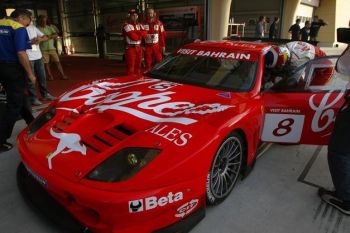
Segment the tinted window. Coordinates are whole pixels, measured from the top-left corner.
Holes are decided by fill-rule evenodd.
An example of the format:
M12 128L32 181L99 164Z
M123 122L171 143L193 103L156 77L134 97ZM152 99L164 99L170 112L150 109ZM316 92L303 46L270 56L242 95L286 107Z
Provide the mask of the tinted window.
M156 78L175 82L188 84L210 88L231 91L247 91L251 89L254 83L257 66L257 61L237 60L232 60L208 58L199 57L182 55L177 55L175 56L170 56L158 65L146 75Z

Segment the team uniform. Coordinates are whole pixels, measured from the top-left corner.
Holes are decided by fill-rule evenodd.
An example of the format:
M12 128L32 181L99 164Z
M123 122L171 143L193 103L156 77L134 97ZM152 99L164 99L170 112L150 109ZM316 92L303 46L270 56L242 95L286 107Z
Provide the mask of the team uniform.
M147 72L151 69L153 60L158 63L158 62L162 61L162 50L165 46L165 32L163 24L158 20L157 21L156 19L151 22L147 21L143 24L144 29L147 31L147 35L145 38L145 72Z
M123 24L122 33L124 37L126 45L125 52L125 57L127 65L127 71L128 75L140 75L141 73L142 51L141 45L142 39L143 38L145 37L147 32L143 29L143 26L139 23L133 23L127 22Z
M26 51L27 49L31 49L31 44L25 27L21 24L11 19L5 19L0 20L0 81L6 92L7 104L6 109L6 113L0 121L0 146L6 144L6 140L11 136L14 125L20 114L28 124L34 119L31 113L31 109L27 105L27 96L25 95L26 87L26 73L19 61L17 54L17 52Z

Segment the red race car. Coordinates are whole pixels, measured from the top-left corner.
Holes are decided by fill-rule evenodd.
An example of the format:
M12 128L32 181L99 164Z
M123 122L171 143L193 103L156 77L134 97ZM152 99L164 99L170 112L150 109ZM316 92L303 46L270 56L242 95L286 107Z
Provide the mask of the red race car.
M213 42L204 41L188 44L176 51L143 77L132 76L95 81L81 84L65 93L40 114L32 124L21 132L18 138L18 147L22 161L18 169L18 182L22 192L48 215L60 215L59 220L71 215L82 227L76 231L109 232L178 232L187 231L204 217L206 205L219 204L229 195L239 177L247 175L254 165L259 146L264 142L273 142L295 144L327 144L337 111L341 106L348 82L346 78L334 70L336 57L317 56L316 48L300 45L298 50L307 53L292 62L295 51L287 46L274 46L262 43L229 41ZM57 206L64 207L67 213L54 210Z

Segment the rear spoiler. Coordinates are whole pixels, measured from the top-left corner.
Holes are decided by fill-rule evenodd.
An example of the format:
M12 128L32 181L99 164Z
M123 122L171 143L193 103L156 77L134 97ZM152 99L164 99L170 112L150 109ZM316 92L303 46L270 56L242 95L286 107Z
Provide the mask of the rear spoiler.
M232 37L227 37L224 39L228 40L237 41L242 41L266 43L270 44L279 45L285 44L292 41L289 39L276 39L262 38L248 37L244 37L230 36ZM315 46L317 46L318 41L306 41L309 43Z

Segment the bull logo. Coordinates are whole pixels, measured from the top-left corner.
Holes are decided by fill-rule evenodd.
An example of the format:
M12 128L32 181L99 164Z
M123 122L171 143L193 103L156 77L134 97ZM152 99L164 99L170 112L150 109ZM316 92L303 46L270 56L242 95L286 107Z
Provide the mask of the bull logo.
M50 132L50 134L54 137L60 140L55 151L47 156L48 160L48 164L50 171L52 168L52 159L58 155L59 153L66 154L72 152L79 152L84 155L86 155L86 149L85 145L81 145L80 142L81 138L80 135L72 133L59 133L55 132L51 127Z

